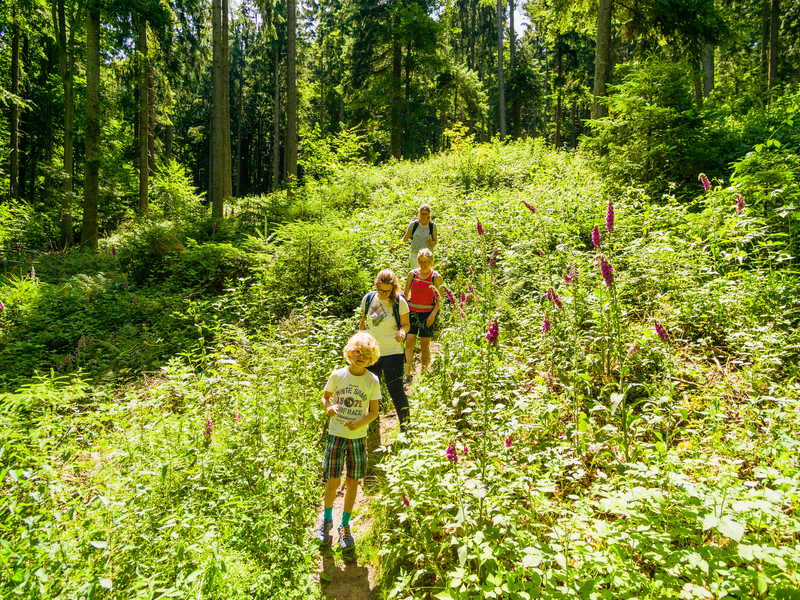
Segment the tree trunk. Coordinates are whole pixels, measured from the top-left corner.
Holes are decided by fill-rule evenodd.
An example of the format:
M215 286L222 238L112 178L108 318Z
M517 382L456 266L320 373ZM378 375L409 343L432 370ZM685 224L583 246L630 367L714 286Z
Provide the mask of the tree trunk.
M9 128L10 132L10 197L14 199L19 198L18 177L19 153L19 143L18 136L19 126L18 109L16 98L19 94L19 33L20 29L17 19L16 7L13 12L13 16L11 48L11 94L15 97L11 99Z
M173 148L173 143L174 127L172 123L170 123L165 126L165 160L168 164L172 160Z
M715 71L714 60L714 47L710 44L707 43L703 45L701 57L703 74L703 96L706 100L710 95L714 88Z
M230 130L230 102L229 51L228 0L222 0L221 6L222 35L221 40L222 62L222 73L223 113L222 117L223 133L223 198L229 198L233 196L232 181L232 148Z
M557 96L555 120L556 120L555 146L556 150L561 148L561 133L562 111L563 72L563 51L559 47L558 52L557 88Z
M18 196L20 198L26 198L26 187L28 172L28 154L30 150L29 139L32 146L32 136L30 135L28 123L30 114L30 109L23 107L21 111L18 134L19 144ZM30 72L29 51L29 37L26 32L23 36L23 47L20 60L21 64L20 68ZM28 77L23 88L23 97L27 99L30 98L30 88L29 84L30 78Z
M511 76L513 82L515 73L515 62L516 44L514 15L515 11L515 4L513 0L509 1L509 29L510 59L509 63ZM520 100L516 91L512 89L511 95L512 109L512 130L514 139L518 139L520 134Z
M399 40L395 39L393 43L392 80L391 128L390 141L391 153L394 158L399 160L401 157L401 126L402 96L401 88L402 66L402 49Z
M325 80L324 57L324 32L320 26L320 38L319 42L320 54L320 64L319 68L320 86L320 114L319 118L320 128L320 134L324 136L325 126Z
M610 68L610 49L612 6L613 0L599 0L597 24L596 59L595 64L592 119L602 118L607 115L607 107L599 100L607 95L607 85Z
M521 132L521 104L517 98L515 98L512 104L512 119L513 135L514 139L519 139Z
M470 46L469 51L470 52L469 59L469 70L475 70L475 30L476 26L477 0L470 0L470 18L471 22L470 29L470 38L469 42Z
M212 9L213 54L212 81L213 86L212 97L212 124L210 170L210 197L212 208L212 218L219 219L223 217L224 205L224 189L223 166L225 154L223 148L223 122L224 114L223 105L224 101L222 63L224 56L222 48L221 0L212 0Z
M780 11L779 0L772 0L771 5L770 37L769 56L768 88L772 89L778 84L778 75L777 71L778 65L779 41Z
M147 21L141 14L139 18L137 43L138 47L137 51L139 79L138 94L139 98L138 117L138 157L139 179L139 213L142 217L147 215L149 208L149 134L149 102L147 66L148 58L147 29Z
M240 74L239 81L239 88L237 130L236 173L237 177L236 192L235 196L240 199L242 186L241 185L242 173L241 169L242 163L242 122L244 117L243 104L242 78Z
M487 91L486 78L486 61L485 42L485 38L481 35L481 60L480 79L482 90ZM481 117L482 134L481 139L483 141L487 141L488 137L486 118L485 112Z
M575 149L577 145L576 141L577 139L577 98L572 98L571 115L571 138L570 145L572 149Z
M86 119L85 154L84 206L82 228L81 246L97 249L98 243L98 207L99 185L100 139L100 14L98 0L94 0L87 6L86 35L87 50L86 69Z
M275 87L274 92L273 145L272 178L271 191L277 190L281 180L280 164L280 75L279 71L280 47L277 40L275 42L274 65L274 69Z
M286 131L286 174L289 185L288 197L293 197L293 189L297 184L297 142L296 101L296 0L287 0L287 73L286 77L287 87L286 112L287 116Z
M74 87L73 81L74 59L74 52L75 18L74 14L70 15L69 28L69 40L67 44L66 25L65 0L57 0L57 4L52 5L52 15L59 54L59 64L62 83L64 91L64 131L63 154L62 195L61 226L61 243L65 246L74 244L74 238L72 221L73 157Z
M147 90L147 117L146 121L147 127L147 141L148 163L149 176L152 177L155 172L155 145L154 141L155 123L153 68L152 63L149 59L149 52L145 59L146 78Z
M498 80L499 102L499 121L500 135L503 140L506 136L505 101L505 95L503 73L503 29L504 21L502 12L503 8L502 0L497 0L497 28L498 50Z
M761 31L760 56L761 72L764 76L768 74L769 60L770 31L771 9L771 0L761 0Z
M45 80L46 81L47 99L45 110L45 161L46 167L44 175L44 199L46 203L50 199L52 186L52 179L51 172L53 160L53 150L54 146L53 133L53 112L52 108L53 100L52 90L49 84L49 77L53 70L53 51L52 38L47 37L47 68Z

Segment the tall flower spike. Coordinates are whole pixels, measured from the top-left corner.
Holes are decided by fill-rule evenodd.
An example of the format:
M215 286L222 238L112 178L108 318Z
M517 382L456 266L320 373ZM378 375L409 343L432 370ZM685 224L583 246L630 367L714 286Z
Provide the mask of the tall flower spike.
M614 232L614 225L615 215L613 205L613 201L609 200L607 209L606 222L606 232Z
M494 248L491 255L489 262L489 266L492 267L496 258L497 254L497 250L498 249Z
M454 445L450 444L446 450L446 454L448 461L455 463L459 462L458 461L458 454L456 449Z
M499 336L499 328L497 320L494 316L491 321L487 332L485 338L491 345L496 346L498 342Z
M4 304L3 304L1 300L0 303L0 309L4 309L6 308Z
M115 245L112 244L111 251L112 256L116 259L117 253L117 249L116 251Z
M654 323L654 327L655 331L663 343L669 343L669 335L659 321L655 319Z
M569 285L573 282L574 276L574 268L570 266L570 270L568 275L564 276L564 282Z
M743 212L744 208L744 199L742 195L743 194L737 193L734 197L736 201L736 210L737 214L741 214Z
M446 293L448 298L450 302L453 306L456 306L456 302L454 297L452 293L449 289L446 289Z
M484 235L484 229L479 219L478 218L476 225L478 235Z
M711 187L710 181L709 181L707 177L704 173L700 173L698 177L702 184L704 189L704 192L708 192Z
M604 257L601 257L600 262L600 267L603 278L607 287L611 287L613 283L614 279L613 267L606 261Z
M466 297L463 291L462 291L460 295L460 308L461 306L462 310L466 303Z
M555 291L551 289L548 290L548 291L550 295L550 300L560 309L564 308L560 299L557 295Z
M543 317L541 327L542 335L544 335L548 333L551 329L552 325L550 321L548 320L546 315L543 315Z
M402 504L406 507L410 507L410 503L404 492L402 500Z
M528 210L535 214L537 212L536 211L535 207L523 200L522 202Z
M601 241L599 229L597 226L594 226L592 233L592 242L594 246L595 251L601 251Z

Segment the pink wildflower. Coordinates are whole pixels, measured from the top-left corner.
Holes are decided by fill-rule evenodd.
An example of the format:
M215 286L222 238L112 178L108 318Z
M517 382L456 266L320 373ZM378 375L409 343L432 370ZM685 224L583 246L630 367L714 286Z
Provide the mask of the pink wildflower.
M601 257L600 262L600 267L602 275L606 285L610 288L613 283L614 279L613 267L606 261L604 257Z
M446 454L448 461L455 463L459 462L458 461L458 454L453 444L450 444L446 450Z
M510 435L505 439L505 446L508 448L510 448L512 444L512 439Z
M485 232L483 227L479 219L478 218L476 225L478 235L484 235Z
M498 323L496 318L492 318L487 332L485 338L491 345L496 346L498 342L499 336L499 328Z
M456 304L454 297L452 293L448 288L446 291L446 294L448 298L448 299L454 307Z
M402 499L402 503L406 508L410 507L410 503L404 492Z
M213 426L213 422L209 419L207 419L205 424L204 435L207 445L210 446L212 445Z
M669 335L659 321L655 319L654 323L654 327L655 331L659 337L663 342L668 343L669 341Z
M707 177L704 173L700 173L698 178L699 178L702 183L705 192L708 192L711 187L710 181L709 181Z
M631 347L628 352L629 355L633 355L638 349L638 344L636 343L634 343Z
M4 309L6 308L4 304L3 304L1 300L0 303L0 309Z
M522 202L528 210L535 214L536 213L536 209L530 204L523 200Z
M549 288L547 291L547 296L549 300L556 304L559 309L563 308L562 302L553 289Z
M601 247L601 241L599 229L597 226L594 226L592 233L592 240L594 247L595 251L600 251Z
M736 210L737 214L741 214L743 212L744 208L744 199L742 195L738 193L733 197L736 201Z
M551 322L547 319L546 315L544 315L542 321L541 327L542 335L546 334L550 331L552 326Z
M611 200L609 200L607 209L606 222L606 232L613 232L614 228L614 222L615 216L614 211L613 204Z

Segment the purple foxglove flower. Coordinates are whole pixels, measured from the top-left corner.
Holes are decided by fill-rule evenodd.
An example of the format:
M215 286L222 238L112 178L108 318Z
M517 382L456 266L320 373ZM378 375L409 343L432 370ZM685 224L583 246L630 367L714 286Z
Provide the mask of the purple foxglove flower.
M489 261L489 266L492 267L494 262L496 258L497 253L497 249L495 247L492 252L492 254Z
M126 279L124 282L124 288L127 289L129 288L129 285Z
M744 199L742 195L738 193L733 197L736 201L736 210L737 214L741 214L743 212L744 208Z
M470 285L472 284L468 284L468 291L470 295L475 296L477 296L476 295L472 286Z
M135 298L133 298L133 304L136 305L137 303L137 299Z
M404 492L402 499L402 503L406 508L410 507L410 503Z
M36 277L35 268L32 264L32 267L31 265L30 276L33 281Z
M450 444L446 450L446 454L448 461L455 463L459 462L458 461L458 456L457 451L454 445Z
M227 217L228 215L228 211L226 208L224 212L224 217Z
M573 267L570 267L570 270L568 275L564 276L564 282L569 285L571 285L575 275Z
M537 209L530 204L523 200L522 202L528 210L535 214Z
M561 309L563 308L562 302L558 296L552 288L549 290L550 294L550 300L555 303L558 308Z
M448 288L446 291L446 293L448 298L450 302L453 306L456 306L456 303L454 297L452 293Z
M213 426L213 422L209 419L207 419L205 424L204 435L206 439L208 446L212 446Z
M89 344L93 344L94 343L94 339L92 335L89 339Z
M473 273L473 271L471 267L468 267L468 272L471 276Z
M614 281L613 267L606 261L604 257L601 257L600 262L600 267L603 278L607 287L611 287Z
M230 216L233 217L235 213L234 212L234 208L232 207L230 211Z
M462 310L466 303L466 297L464 293L465 292L461 292L460 297L460 308L461 306Z
M547 382L552 385L554 382L552 377L549 373L545 372L544 371L541 375L543 380Z
M594 247L595 251L600 251L601 247L601 241L599 229L597 226L594 226L592 233L592 240Z
M629 350L628 354L631 355L633 355L638 349L638 344L636 343L634 343Z
M614 211L613 204L611 200L609 200L607 209L606 222L606 232L614 232L614 222L615 216Z
M4 309L6 308L4 304L3 304L1 300L0 303L0 309Z
M468 453L468 450L466 445L463 446L462 454L465 455Z
M552 326L551 322L547 319L546 315L544 315L542 321L541 327L542 335L546 334L550 331Z
M499 336L499 328L498 324L497 319L493 317L491 321L487 332L485 338L491 345L496 346L498 342Z
M213 222L212 229L216 229L217 226L216 221L214 224Z
M505 439L505 445L508 449L509 448L512 446L512 439L510 435Z
M117 253L117 251L114 245L112 243L111 251L112 257L113 255L116 259Z
M659 337L663 342L668 343L669 341L669 335L659 321L655 319L654 323L654 327L655 331Z
M708 192L711 187L710 181L709 181L707 177L704 173L700 173L698 178L699 178L702 183L704 190L704 192Z
M477 232L479 236L484 235L485 232L483 227L479 219L478 219L476 224Z

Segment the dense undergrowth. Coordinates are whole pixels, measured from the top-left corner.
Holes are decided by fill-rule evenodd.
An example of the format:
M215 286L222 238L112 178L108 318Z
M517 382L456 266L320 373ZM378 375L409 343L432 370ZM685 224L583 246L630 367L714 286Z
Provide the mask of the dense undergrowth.
M222 222L211 221L176 171L170 199L150 221L124 223L96 255L47 253L27 247L25 215L16 212L19 236L5 229L7 276L0 284L0 375L2 415L0 551L3 595L33 598L102 597L312 598L321 594L310 578L317 565L309 534L317 505L324 421L317 399L329 371L341 363L341 347L356 325L351 313L379 268L404 269L406 254L388 252L421 201L432 203L441 238L436 264L452 294L441 316L441 353L413 390L411 443L391 450L376 470L383 494L372 510L380 549L381 592L387 597L490 598L794 598L800 584L798 370L800 303L793 210L776 211L796 201L795 162L773 160L769 178L745 158L734 181L699 183L696 201L648 197L643 189L611 187L594 171L591 155L552 151L535 142L473 146L466 141L449 154L376 168L348 166L303 188L293 203L278 195L232 202ZM615 212L613 231L606 230L609 199ZM485 338L495 316L500 340ZM172 252L155 252L170 234Z

